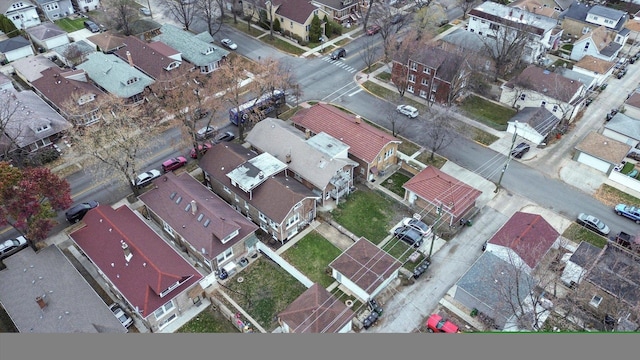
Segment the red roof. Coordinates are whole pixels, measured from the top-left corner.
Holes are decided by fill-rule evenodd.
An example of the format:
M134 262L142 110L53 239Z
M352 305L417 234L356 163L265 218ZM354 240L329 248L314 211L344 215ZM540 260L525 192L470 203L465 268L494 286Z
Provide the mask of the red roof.
M145 318L173 298L199 281L203 276L183 258L128 207L123 205L115 210L109 206L101 205L87 212L82 221L86 225L71 233L71 237L81 249L134 308ZM132 256L127 263L121 240L127 245ZM181 284L161 298L160 294L177 283Z
M428 166L423 170L407 181L403 186L407 190L411 191L421 198L437 206L442 205L445 211L451 213L454 217L458 217L462 215L468 210L475 205L475 202L482 192L462 182L432 166Z
M400 140L384 131L364 122L356 123L356 116L344 112L330 105L320 103L309 108L300 110L291 119L294 124L301 126L316 134L322 132L324 132L343 142L349 146L349 153L356 157L365 161L370 164L378 157L385 146L391 142L400 142Z
M494 235L489 241L489 243L506 247L511 249L532 269L536 267L542 258L549 250L560 234L540 215L521 212L516 212Z

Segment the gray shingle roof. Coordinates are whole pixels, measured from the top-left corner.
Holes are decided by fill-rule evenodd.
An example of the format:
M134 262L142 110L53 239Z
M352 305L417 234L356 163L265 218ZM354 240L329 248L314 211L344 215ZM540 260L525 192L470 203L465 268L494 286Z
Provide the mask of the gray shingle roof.
M21 36L17 36L0 42L0 53L6 53L18 49L28 46L30 46L29 40Z
M154 83L153 79L112 54L105 54L100 52L96 52L88 55L85 62L77 66L77 68L85 70L90 78L92 80L107 91L121 98L127 98L143 92L145 88ZM128 85L127 81L135 81Z
M511 118L508 122L517 122L529 124L533 129L541 135L544 136L548 135L551 130L560 122L560 119L554 115L544 107L527 107L522 109Z
M67 33L56 25L52 23L42 23L42 24L32 27L26 30L32 38L40 40L45 40L64 35L66 36Z
M204 41L199 37L191 33L178 28L172 25L164 24L161 29L161 34L155 37L155 40L160 41L173 48L181 52L183 58L196 66L205 66L215 63L228 56L229 52L222 48Z
M606 122L605 128L616 132L626 136L633 139L640 140L640 120L635 118L630 117L624 114L619 112L607 123Z

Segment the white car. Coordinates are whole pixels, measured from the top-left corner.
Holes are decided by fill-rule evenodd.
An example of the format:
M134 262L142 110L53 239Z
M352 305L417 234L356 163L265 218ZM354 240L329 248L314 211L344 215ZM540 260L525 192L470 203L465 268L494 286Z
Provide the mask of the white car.
M223 39L222 38L221 42L223 45L232 50L236 50L238 46L231 40L227 38Z
M143 15L147 16L151 16L151 12L149 8L143 7L139 9L141 10L140 11Z
M27 247L27 242L26 238L22 236L19 236L15 239L10 239L0 243L0 259L6 257L13 254L26 247Z
M395 109L399 112L411 118L416 118L419 114L418 110L414 107L409 105L400 105Z
M119 304L115 303L114 303L109 306L109 308L113 313L119 320L125 328L129 328L133 323L133 319L126 313L124 311L120 306Z
M137 188L141 188L144 187L149 184L153 180L161 176L161 172L159 170L153 169L151 170L146 172L137 176L137 177L134 184Z

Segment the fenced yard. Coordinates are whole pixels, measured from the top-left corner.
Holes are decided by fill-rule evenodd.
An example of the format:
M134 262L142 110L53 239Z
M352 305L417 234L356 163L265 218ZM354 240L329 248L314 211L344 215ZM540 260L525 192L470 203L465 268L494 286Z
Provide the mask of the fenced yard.
M283 258L314 282L326 288L335 281L326 271L328 264L340 255L342 251L314 230L298 241L290 248L285 251L282 255Z

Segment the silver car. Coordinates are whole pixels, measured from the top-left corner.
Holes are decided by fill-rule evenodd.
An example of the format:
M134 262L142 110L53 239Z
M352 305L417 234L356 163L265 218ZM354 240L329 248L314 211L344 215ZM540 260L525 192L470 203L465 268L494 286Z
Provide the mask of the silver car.
M601 235L606 236L610 233L609 227L603 222L599 219L594 216L585 214L586 213L580 213L577 218L577 223Z
M396 109L398 112L411 118L416 118L419 114L418 110L414 107L409 105L398 105Z
M125 312L124 311L119 304L115 303L114 303L109 306L109 308L122 324L125 328L129 328L133 323L133 319Z

